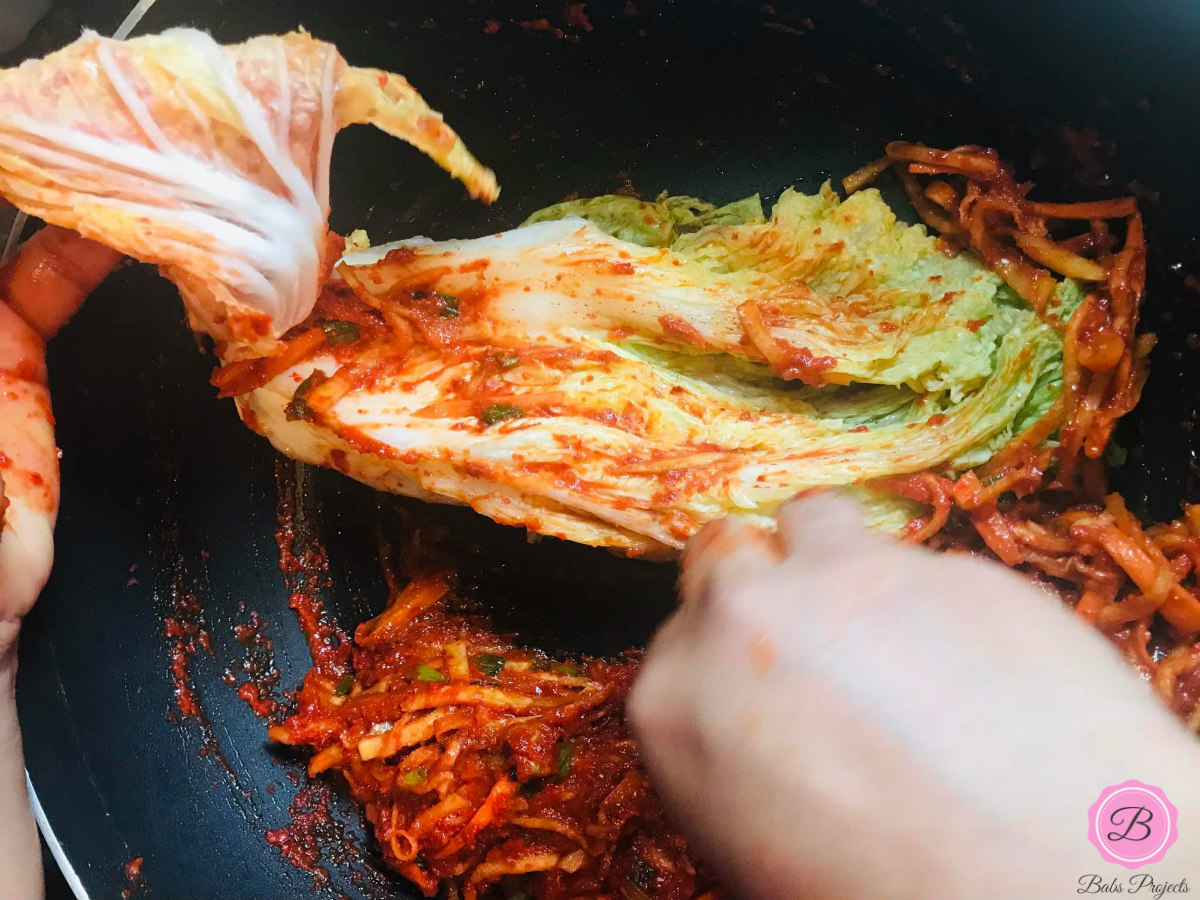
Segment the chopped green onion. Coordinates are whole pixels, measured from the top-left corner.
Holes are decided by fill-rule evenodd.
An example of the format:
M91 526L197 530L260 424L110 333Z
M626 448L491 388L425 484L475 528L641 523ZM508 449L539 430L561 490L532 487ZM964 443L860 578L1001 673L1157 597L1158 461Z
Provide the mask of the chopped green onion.
M523 416L523 410L519 407L509 404L497 403L484 408L480 414L480 418L486 425L490 426L504 420L516 419Z
M327 377L322 370L316 369L298 385L294 392L292 399L285 408L285 418L289 421L310 420L312 411L304 397L313 389L326 381Z
M439 315L442 317L457 317L459 314L459 299L455 296L442 293L435 293L435 297L440 301Z
M570 742L566 741L559 744L557 759L557 771L559 780L564 780L569 774L572 768L573 762L573 748Z
M504 668L506 661L504 657L490 653L481 653L474 658L474 662L478 670L489 677L494 677Z
M518 355L499 352L492 353L491 359L497 366L503 369L508 369L513 367L520 363L521 359Z
M581 670L575 666L567 663L555 663L550 668L554 671L569 676L578 676L581 674Z
M330 320L323 323L321 327L328 343L332 345L339 345L357 341L360 336L359 326L354 322L339 320Z
M355 676L351 673L346 673L340 677L336 684L335 691L335 696L342 697L347 696L351 691L355 682Z
M295 397L300 397L304 396L313 388L318 386L328 379L323 371L319 369L315 369L298 385L293 395Z
M424 682L447 682L447 677L434 667L424 663L420 663L417 668L417 680Z
M405 773L404 778L405 785L416 786L424 782L428 775L428 769L423 766L418 766Z

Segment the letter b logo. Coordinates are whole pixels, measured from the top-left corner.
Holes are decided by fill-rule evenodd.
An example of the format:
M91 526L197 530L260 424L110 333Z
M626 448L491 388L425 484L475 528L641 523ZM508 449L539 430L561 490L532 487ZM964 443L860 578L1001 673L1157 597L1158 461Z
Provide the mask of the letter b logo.
M1125 840L1144 841L1151 837L1153 833L1150 824L1154 819L1154 814L1145 806L1129 806L1119 808L1110 813L1108 817L1111 824L1117 828L1123 828L1122 831L1110 831L1106 836L1106 841L1113 842Z
M1176 810L1159 788L1132 780L1106 788L1089 811L1089 838L1106 861L1136 868L1161 860L1176 838Z

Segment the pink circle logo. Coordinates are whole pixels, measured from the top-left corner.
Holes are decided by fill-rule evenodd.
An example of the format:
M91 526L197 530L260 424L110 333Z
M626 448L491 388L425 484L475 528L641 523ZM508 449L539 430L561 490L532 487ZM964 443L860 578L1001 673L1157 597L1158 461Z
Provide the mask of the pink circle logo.
M1104 860L1134 869L1161 860L1177 838L1177 811L1160 788L1130 780L1118 785L1105 788L1089 810L1089 839L1098 849Z

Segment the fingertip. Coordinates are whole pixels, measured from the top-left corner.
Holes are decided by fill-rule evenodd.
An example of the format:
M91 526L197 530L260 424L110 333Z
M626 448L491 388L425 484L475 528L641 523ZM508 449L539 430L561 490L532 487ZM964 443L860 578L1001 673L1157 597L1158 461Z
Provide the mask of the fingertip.
M726 517L708 522L695 534L687 541L682 551L680 560L681 568L685 569L694 564L695 560L704 556L707 549L723 535L730 527L729 521Z
M859 504L840 491L822 490L798 495L780 506L776 513L778 539L785 552L791 554L819 548L822 553L853 549L860 538L871 534L865 527L862 509Z
M625 704L625 715L636 740L642 740L645 726L653 720L653 697L647 684L646 671L644 666L631 686Z
M678 613L658 631L651 643L626 700L625 708L627 718L636 738L641 742L653 738L664 725L666 718L678 704L672 702L672 694L676 700L684 685L676 683L670 678L672 652L681 629Z
M835 489L809 491L799 494L783 503L779 508L776 515L778 522L788 521L790 527L805 527L814 524L822 526L827 524L837 527L862 527L863 514L861 506L844 492Z
M702 599L710 583L715 580L734 580L759 573L779 562L779 553L772 536L746 519L731 516L709 523L685 545L681 561L680 584L681 599L685 604Z

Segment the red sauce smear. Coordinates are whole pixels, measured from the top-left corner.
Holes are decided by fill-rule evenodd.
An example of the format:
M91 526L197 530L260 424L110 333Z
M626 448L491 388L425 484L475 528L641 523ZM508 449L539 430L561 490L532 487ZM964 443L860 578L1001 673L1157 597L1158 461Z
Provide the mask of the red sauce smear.
M778 376L787 380L798 380L815 387L825 383L822 373L836 366L838 360L828 356L817 357L806 347L797 347L773 336L768 326L764 311L750 300L738 307L738 315L747 341L758 351L771 369Z
M177 588L172 614L163 619L164 634L170 639L169 655L173 692L180 715L184 718L200 718L201 710L190 671L190 664L198 649L211 650L209 635L205 627L202 608L195 593Z
M280 457L276 462L275 476L279 500L276 539L280 554L280 566L290 591L289 606L296 612L301 629L307 638L310 652L317 670L339 675L348 668L350 649L349 636L327 617L318 591L328 582L328 561L324 549L311 541L297 551L295 463Z
M127 861L123 866L124 875L127 885L121 892L122 900L129 900L140 892L144 858L139 856Z
M238 686L237 695L247 703L255 714L264 718L272 717L279 709L279 703L273 694L281 676L274 663L273 642L264 630L269 623L261 619L257 612L251 611L244 622L236 624L233 628L235 639L246 650L243 659L229 663L222 678L225 683ZM246 681L238 685L237 670L248 676Z
M314 889L319 891L330 885L329 871L321 865L320 831L328 829L332 821L328 808L329 788L321 782L312 782L298 791L289 807L288 812L292 820L291 825L265 832L267 842L278 849L281 856L294 867L313 876Z
M557 39L563 39L568 37L562 29L552 25L547 18L542 17L534 20L523 21L519 23L520 27L528 31L547 32Z
M837 360L829 356L818 357L806 348L795 348L782 341L777 341L777 347L783 361L778 366L772 363L771 368L778 375L787 380L799 380L806 384L821 386L824 382L822 373L836 366Z
M586 32L591 32L594 30L585 8L586 2L568 2L565 9L564 17L568 26L571 27L580 28Z
M707 346L708 343L696 327L681 317L673 314L669 314L658 317L658 322L667 338L672 339L695 346Z
M264 689L259 683L248 681L239 686L237 693L239 697L246 702L257 716L267 718L274 714L277 708L276 701L272 698L264 695Z

